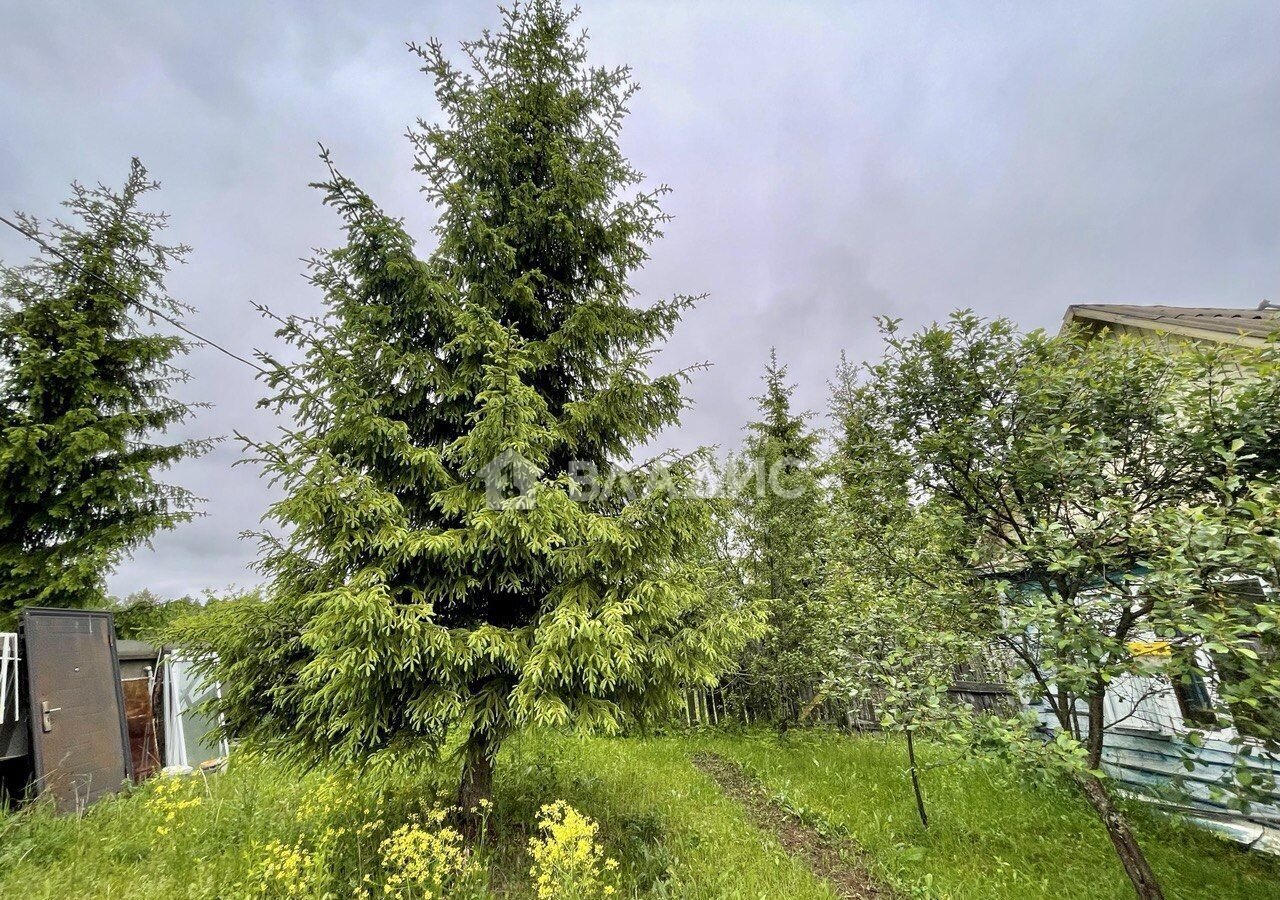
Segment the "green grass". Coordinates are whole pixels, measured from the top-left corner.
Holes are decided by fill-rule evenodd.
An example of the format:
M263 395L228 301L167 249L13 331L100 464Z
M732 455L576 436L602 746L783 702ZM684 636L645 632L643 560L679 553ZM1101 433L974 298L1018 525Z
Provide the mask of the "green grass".
M0 897L45 898L229 898L245 896L264 855L262 846L272 839L288 844L327 825L357 822L377 816L376 795L389 795L381 807L386 822L364 846L363 861L349 857L335 862L350 873L346 884L353 889L379 839L410 814L439 800L453 772L428 772L390 782L368 776L347 778L350 794L364 798L370 808L336 810L327 821L298 813L326 792L324 771L297 774L269 764L243 763L220 775L191 781L185 791L200 802L179 811L171 824L156 806L154 783L94 806L82 817L56 817L45 807L0 819ZM510 741L499 764L493 841L489 848L491 881L495 896L531 897L525 848L540 806L561 798L600 821L604 849L621 862L622 896L712 898L832 900L826 887L749 825L743 813L693 770L679 741L611 741L542 736Z
M98 803L82 816L55 816L46 804L0 819L0 897L21 897L25 900L148 897L231 898L247 895L244 886L262 858L262 845L274 838L288 844L309 829L298 811L324 788L324 772L295 774L275 765L240 760L227 773L181 779L184 799L199 798L198 805L176 811L171 822L156 800L165 779L155 779L125 795ZM434 782L428 777L418 784L407 781L398 786L407 794L433 796ZM370 789L365 779L347 779L356 793Z
M500 817L505 821L530 821L536 805L550 797L561 798L600 821L605 848L621 862L629 895L659 898L830 900L834 895L799 863L785 854L775 840L756 831L742 810L690 764L690 744L678 739L596 739L539 737L516 741L504 763L508 768L497 789Z
M793 809L854 838L871 855L882 875L909 896L912 892L952 900L1049 900L1129 900L1133 892L1097 817L1070 785L1030 781L1004 765L964 762L929 766L921 778L931 825L923 829L916 812L906 769L906 752L900 740L878 737L853 737L821 732L794 732L784 737L763 733L745 736L707 734L694 739L699 746L737 761ZM1256 900L1280 897L1280 864L1132 804L1126 811L1170 900ZM930 754L925 748L921 761L928 767Z
M928 770L923 780L933 822L923 831L915 814L897 743L820 733L789 735L705 733L687 736L609 740L537 735L511 741L499 762L494 829L485 854L493 896L531 898L526 847L540 805L561 798L599 821L605 851L620 860L621 896L699 900L831 900L831 891L749 822L742 810L690 764L691 754L708 750L737 761L816 825L849 834L865 847L875 868L907 897L1108 899L1132 896L1105 837L1087 807L1068 789L1028 783L1006 768L966 764ZM182 796L197 799L169 820L153 785L100 804L83 817L54 817L44 808L0 818L0 898L231 898L247 896L269 840L310 842L320 829L382 820L358 849L346 838L324 864L338 896L350 896L384 835L405 818L436 803L455 774L447 768L393 776L342 773L337 781L326 781L327 772L290 773L276 764L243 762L222 775L186 783ZM1280 866L1138 810L1137 828L1171 898L1280 898Z

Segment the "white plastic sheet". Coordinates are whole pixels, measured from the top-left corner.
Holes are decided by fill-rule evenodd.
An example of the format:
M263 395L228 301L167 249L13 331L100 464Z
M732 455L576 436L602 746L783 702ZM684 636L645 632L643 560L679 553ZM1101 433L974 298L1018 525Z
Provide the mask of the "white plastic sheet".
M195 768L208 761L225 757L229 751L227 740L218 737L216 728L217 723L200 704L211 697L220 697L220 687L216 682L209 684L200 679L193 670L191 660L175 655L168 655L164 659L165 671L164 718L165 722L165 768Z

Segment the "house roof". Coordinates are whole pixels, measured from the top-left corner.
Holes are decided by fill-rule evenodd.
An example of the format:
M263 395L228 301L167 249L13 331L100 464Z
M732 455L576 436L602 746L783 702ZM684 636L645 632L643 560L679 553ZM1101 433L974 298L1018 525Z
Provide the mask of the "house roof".
M1250 309L1207 307L1183 307L1156 305L1082 304L1068 307L1063 326L1073 322L1093 323L1174 334L1201 340L1236 343L1255 346L1264 343L1268 336L1280 330L1280 308L1273 307Z
M160 652L156 647L149 643L138 640L126 639L119 639L117 643L117 655L120 660L147 660L154 661Z

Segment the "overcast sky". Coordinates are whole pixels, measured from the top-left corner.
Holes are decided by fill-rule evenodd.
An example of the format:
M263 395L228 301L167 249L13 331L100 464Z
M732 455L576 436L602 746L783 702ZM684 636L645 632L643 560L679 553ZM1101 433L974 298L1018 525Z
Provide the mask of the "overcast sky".
M1071 302L1120 302L1253 307L1264 297L1280 299L1280 2L1030 3L618 3L582 0L595 63L632 65L643 88L623 136L624 151L656 182L670 183L672 223L637 282L643 296L709 292L663 355L664 364L715 363L693 386L694 407L667 444L737 443L771 344L790 366L802 406L821 411L839 352L861 361L878 353L873 316L888 313L916 326L962 306L1054 329ZM416 117L436 115L430 87L403 43L435 36L455 45L497 20L489 3L0 2L0 209L53 214L72 179L120 184L134 154L164 183L158 203L172 214L171 237L195 247L188 264L171 277L172 293L197 307L192 327L241 353L275 345L271 329L249 307L255 299L284 312L316 312L322 298L301 278L303 256L337 240L336 220L306 183L321 176L317 141L386 208L405 217L428 251L433 214L418 193L404 128ZM206 498L205 517L157 540L119 568L110 585L120 595L146 586L165 596L252 582L253 545L237 535L256 526L271 494L231 440L206 457L181 464L169 476ZM269 433L274 421L254 406L262 391L249 370L205 348L192 354L186 396L215 404L192 424L191 434ZM0 233L0 259L15 264L30 254L17 235Z

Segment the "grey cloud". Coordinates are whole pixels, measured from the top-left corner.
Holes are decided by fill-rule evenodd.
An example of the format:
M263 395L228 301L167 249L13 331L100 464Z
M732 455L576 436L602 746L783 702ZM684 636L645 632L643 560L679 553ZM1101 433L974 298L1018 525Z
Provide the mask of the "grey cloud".
M597 61L631 64L645 90L635 99L623 146L642 170L675 188L668 207L676 217L637 283L643 297L710 291L662 355L664 366L713 361L692 387L695 403L671 444L737 443L771 345L791 367L802 407L821 411L839 350L864 360L879 349L872 317L885 312L916 326L964 305L1034 326L1056 326L1067 304L1086 300L1251 305L1280 295L1280 53L1280 5L1253 3L583 3ZM320 298L302 279L302 257L339 239L333 218L306 184L323 172L314 157L317 141L429 246L433 213L419 196L403 129L418 115L435 115L430 86L402 44L435 35L454 43L495 22L489 4L464 2L162 4L0 3L0 207L52 213L69 180L120 182L130 155L138 154L164 184L160 203L173 214L173 237L194 245L193 257L170 280L174 292L197 306L192 326L242 353L275 345L271 326L251 313L250 299L290 312L315 312ZM209 499L204 518L157 539L113 576L116 591L148 587L170 595L252 580L253 545L237 536L256 525L271 496L228 441L206 458L179 465L169 476ZM206 349L193 353L187 395L216 404L184 429L190 434L268 433L277 423L254 405L262 389L244 368ZM0 234L0 257L15 262L30 253L13 235Z

